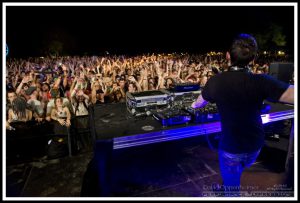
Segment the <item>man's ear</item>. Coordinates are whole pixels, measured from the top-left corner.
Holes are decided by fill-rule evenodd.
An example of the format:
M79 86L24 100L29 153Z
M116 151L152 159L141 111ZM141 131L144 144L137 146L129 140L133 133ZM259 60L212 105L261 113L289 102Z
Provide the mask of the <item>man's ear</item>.
M226 58L228 66L231 66L231 59L230 54L227 50L226 54Z
M230 54L227 50L226 55L226 60L230 61L231 57L230 59Z

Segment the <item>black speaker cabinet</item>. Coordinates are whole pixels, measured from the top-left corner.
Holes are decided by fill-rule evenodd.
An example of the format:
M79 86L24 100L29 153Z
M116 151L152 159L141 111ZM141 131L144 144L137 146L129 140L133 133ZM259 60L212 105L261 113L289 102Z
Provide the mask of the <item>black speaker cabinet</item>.
M271 63L269 69L269 74L277 79L287 83L289 83L291 82L293 78L294 68L294 64L292 63Z

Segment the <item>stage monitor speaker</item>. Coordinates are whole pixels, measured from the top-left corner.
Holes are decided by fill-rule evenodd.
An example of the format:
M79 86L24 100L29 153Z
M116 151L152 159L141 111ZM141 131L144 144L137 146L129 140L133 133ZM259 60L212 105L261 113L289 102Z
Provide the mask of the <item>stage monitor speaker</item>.
M92 105L89 109L90 124L91 134L94 140L101 139L101 138L105 139L120 136L119 134L123 133L124 129L126 129L133 124L129 123L132 122L127 117L127 113L126 106L125 102L121 103L109 103L104 105L102 104L96 105Z
M292 63L271 63L269 69L269 74L277 79L287 83L291 83L292 79L293 81L294 68L294 64Z

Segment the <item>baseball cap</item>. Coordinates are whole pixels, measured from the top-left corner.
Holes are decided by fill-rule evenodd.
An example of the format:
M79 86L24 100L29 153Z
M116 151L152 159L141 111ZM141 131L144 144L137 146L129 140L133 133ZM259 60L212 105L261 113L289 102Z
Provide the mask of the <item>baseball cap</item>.
M37 88L33 86L30 87L25 91L26 95L31 95Z

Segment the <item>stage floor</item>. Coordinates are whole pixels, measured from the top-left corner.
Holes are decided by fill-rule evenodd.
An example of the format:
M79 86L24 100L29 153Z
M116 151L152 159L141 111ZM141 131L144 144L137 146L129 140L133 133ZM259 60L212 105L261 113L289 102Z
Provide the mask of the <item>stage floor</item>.
M209 143L206 136L202 136L167 142L153 144L122 149L114 150L113 167L112 196L117 197L201 197L212 194L208 188L213 184L221 183L220 173L218 167L217 153L215 150L219 137L215 134L208 137ZM7 197L73 197L88 196L93 197L97 196L96 190L95 173L92 162L93 151L88 151L74 156L51 160L43 160L6 166L6 173L7 183L6 185ZM255 193L257 197L260 192L276 190L278 185L286 185L284 167L288 143L288 137L283 137L278 141L267 141L256 163L250 168L245 171L242 177L242 186L244 186L244 196L251 196ZM293 192L286 192L285 195L293 196Z

